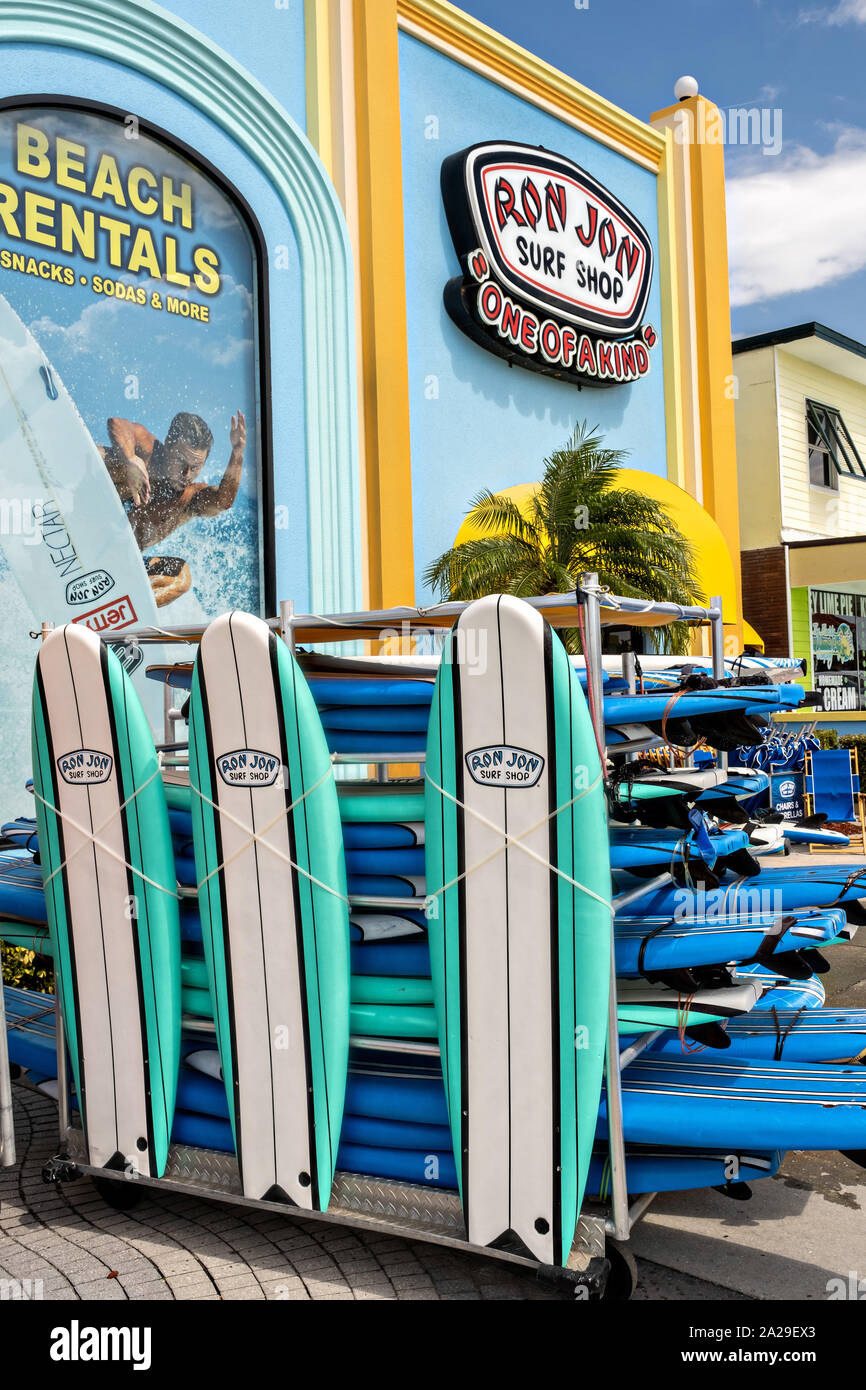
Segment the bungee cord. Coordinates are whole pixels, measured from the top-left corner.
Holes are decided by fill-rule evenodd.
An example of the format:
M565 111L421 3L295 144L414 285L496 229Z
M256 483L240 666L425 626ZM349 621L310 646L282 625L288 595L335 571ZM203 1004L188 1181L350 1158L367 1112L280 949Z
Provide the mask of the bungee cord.
M441 787L425 771L425 778L435 790L500 837L502 842L495 850L432 893L419 900L419 907L429 918L433 902L463 879L491 862L510 847L516 848L573 887L607 907L614 916L615 909L610 902L533 850L523 841L552 819L565 812L599 785L602 780L601 771L592 783L518 835L512 835ZM281 849L264 838L271 830L334 776L335 756L332 753L328 768L316 782L286 806L264 826L255 830L190 783L190 791L245 834L247 839L196 883L198 891L254 845L260 845L289 868L304 877L314 886L344 902L350 909L354 906L353 897L318 878ZM34 794L41 804L74 829L81 837L81 843L43 878L43 889L83 850L92 844L146 884L180 901L185 895L153 879L100 837L106 829L163 771L158 767L96 830L79 824L72 815L49 802L34 789Z
M149 885L175 898L180 897L175 889L169 889L128 862L122 854L98 838L104 831L156 778L162 776L159 764L154 773L150 776L118 806L96 830L79 825L72 816L44 798L34 787L33 792L35 799L78 832L83 841L43 878L43 889L76 858L79 853L90 845L98 848Z
M513 845L549 871L608 908L612 916L616 913L613 904L530 848L523 840L598 787L603 779L601 771L594 781L568 801L560 805L518 836L514 836L473 808L468 806L453 794L437 783L425 772L425 778L437 793L446 798L502 838L503 843L488 855L446 883L433 894L428 895L427 902L431 903L478 869L485 866Z

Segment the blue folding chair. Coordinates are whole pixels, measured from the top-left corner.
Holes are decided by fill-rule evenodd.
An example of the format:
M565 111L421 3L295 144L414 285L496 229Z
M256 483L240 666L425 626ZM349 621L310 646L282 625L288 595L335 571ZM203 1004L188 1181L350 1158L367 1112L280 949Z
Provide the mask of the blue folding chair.
M862 799L860 788L857 754L855 749L807 750L805 784L807 811L809 815L824 813L830 822L858 822L860 827L859 848L866 848ZM856 838L852 837L852 844L858 844ZM822 847L810 846L814 851Z

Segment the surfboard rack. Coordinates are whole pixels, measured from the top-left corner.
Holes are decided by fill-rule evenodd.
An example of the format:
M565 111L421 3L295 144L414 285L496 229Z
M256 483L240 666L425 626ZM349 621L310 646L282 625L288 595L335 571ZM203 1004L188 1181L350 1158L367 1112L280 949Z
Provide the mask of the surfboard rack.
M380 765L401 764L408 765L426 762L426 750L413 751L332 754L335 765L368 765L375 764Z
M458 1197L454 1193L337 1172L328 1212L298 1211L278 1203L247 1199L241 1194L235 1157L172 1143L163 1178L136 1177L136 1186L149 1186L302 1217L448 1246L532 1271L540 1281L570 1289L576 1300L603 1298L613 1262L615 1297L628 1297L635 1283L634 1260L623 1244L656 1194L646 1194L629 1204L622 1116L621 1071L658 1036L658 1030L643 1034L623 1054L619 1053L615 975L612 971L606 1076L612 1201L608 1207L587 1204L579 1219L571 1252L565 1267L548 1266L510 1251L472 1245L467 1239ZM614 595L600 585L596 574L586 573L574 592L527 600L554 626L573 627L580 608L590 700L601 755L604 759L602 625L657 626L676 621L711 627L713 673L724 675L722 600L714 597L707 607L650 602ZM296 614L292 601L284 601L269 625L294 650L300 642L314 644L366 640L443 633L469 605L457 602L330 615ZM45 1181L56 1182L87 1174L96 1179L105 1195L115 1183L130 1183L126 1174L87 1165L82 1131L71 1111L68 1086L57 1086L61 1153L42 1170ZM2 993L0 989L0 1162L14 1164L11 1095ZM108 636L114 644L198 644L205 625L168 628L143 627ZM338 754L335 763L377 766L381 780L388 779L388 767L423 763L425 752ZM166 684L164 743L173 744L180 711L173 707L171 688ZM66 1077L66 1049L62 1013L56 1009L58 1077ZM417 906L417 901L365 897L352 900L367 906ZM635 662L628 652L623 657L623 674L634 691ZM184 1027L204 1032L214 1029L207 1020L184 1017ZM656 879L617 900L620 906L659 885ZM431 1052L436 1044L416 1043L412 1048ZM54 625L44 622L40 635L44 638ZM181 762L169 752L166 763Z
M644 1194L630 1206L627 1182L621 1084L622 1070L644 1052L658 1034L654 1032L645 1033L622 1055L619 1049L613 937L611 943L612 960L606 1074L609 1158L611 1177L611 1196L610 1213L605 1222L605 1231L614 1241L627 1242L634 1226L654 1199L655 1193ZM583 612L582 632L588 684L590 710L602 759L607 755L603 713L602 608L608 600L595 572L586 572L579 577L578 591ZM682 620L694 624L710 625L713 675L719 680L724 674L724 633L721 597L715 596L707 608L680 609ZM623 659L623 676L628 680L631 693L635 691L635 665L625 655ZM644 884L631 894L621 896L618 905L624 905L623 897L633 902L654 885ZM644 612L660 612L672 606L664 604L648 604ZM727 756L719 754L720 765L727 762Z

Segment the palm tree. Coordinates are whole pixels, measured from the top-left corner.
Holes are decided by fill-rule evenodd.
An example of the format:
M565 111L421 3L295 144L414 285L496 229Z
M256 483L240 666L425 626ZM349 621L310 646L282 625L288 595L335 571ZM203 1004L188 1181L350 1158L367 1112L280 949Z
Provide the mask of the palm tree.
M582 571L597 571L600 583L625 596L692 604L701 601L692 545L678 529L662 505L634 490L615 487L618 469L627 456L623 451L604 448L601 435L585 423L578 425L566 445L544 461L544 474L525 514L511 498L485 490L474 498L467 518L485 535L450 548L428 567L424 580L443 598L468 601L493 592L528 597L573 590ZM688 631L683 623L656 630L661 648L679 653L688 650ZM576 632L560 633L571 651L580 650Z

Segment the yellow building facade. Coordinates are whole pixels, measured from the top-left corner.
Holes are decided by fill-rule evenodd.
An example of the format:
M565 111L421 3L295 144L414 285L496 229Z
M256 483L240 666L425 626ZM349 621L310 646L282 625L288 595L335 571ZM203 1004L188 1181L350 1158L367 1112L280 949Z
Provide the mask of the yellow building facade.
M426 479L434 468L416 368L419 350L412 333L452 334L435 304L417 308L416 227L423 223L437 242L443 219L437 185L414 177L413 152L426 156L419 127L436 127L437 156L449 154L449 128L456 143L465 135L519 139L532 120L542 120L556 151L573 158L619 196L639 182L645 207L652 189L654 273L659 318L652 371L660 398L648 471L695 498L718 529L718 546L733 558L740 552L725 234L723 145L712 137L714 107L699 95L660 110L645 121L625 112L442 0L307 0L309 130L343 203L355 261L366 598L373 606L423 598L423 560L452 542L474 482L495 489L532 482L555 435L549 426L566 418L594 420L603 400L619 391L561 390L556 401L543 397L530 373L504 373L500 382L483 381L478 393L497 399L503 419L535 413L539 420L536 457L496 459L493 430L489 465L471 473L450 517L434 527ZM739 566L732 562L724 600L728 649L741 650L742 624ZM647 435L643 412L636 408L615 439L632 455L628 465L640 471ZM451 406L471 427L471 396L454 391ZM712 572L701 576L708 597L719 588ZM483 410L475 419L483 451ZM429 377L436 377L436 352L431 352Z

